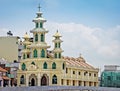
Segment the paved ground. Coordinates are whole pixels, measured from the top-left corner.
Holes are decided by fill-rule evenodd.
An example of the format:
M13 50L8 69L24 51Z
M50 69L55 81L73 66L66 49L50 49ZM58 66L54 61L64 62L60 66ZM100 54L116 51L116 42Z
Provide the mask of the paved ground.
M0 88L0 91L120 91L120 88L115 88L101 87L89 87L75 86L32 86L34 87L30 86L32 87L6 87Z

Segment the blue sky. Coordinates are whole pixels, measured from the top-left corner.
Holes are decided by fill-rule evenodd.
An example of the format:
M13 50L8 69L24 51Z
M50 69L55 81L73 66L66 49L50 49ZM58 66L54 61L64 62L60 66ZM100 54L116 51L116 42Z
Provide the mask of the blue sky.
M32 21L36 16L36 14L35 14L38 10L38 4L40 3L42 8L40 9L43 13L43 17L47 19L47 24L46 22L45 26L49 31L50 32L46 35L47 39L46 39L48 44L52 46L51 49L53 48L52 40L52 36L58 28L59 32L64 36L62 38L64 42L63 43L62 48L64 49L64 53L63 53L65 56L78 57L81 52L82 55L87 61L89 63L96 67L99 67L103 69L103 66L107 64L115 64L120 65L120 36L119 38L120 32L120 0L0 0L0 36L5 36L7 31L11 30L13 34L19 36L23 36L25 32L29 32L30 30L34 28L34 24Z

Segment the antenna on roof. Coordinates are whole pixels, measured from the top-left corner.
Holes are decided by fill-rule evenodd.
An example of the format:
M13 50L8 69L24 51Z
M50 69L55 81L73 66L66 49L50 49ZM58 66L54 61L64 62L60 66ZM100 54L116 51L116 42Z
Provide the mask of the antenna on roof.
M8 31L7 34L9 36L13 36L12 32L10 31Z

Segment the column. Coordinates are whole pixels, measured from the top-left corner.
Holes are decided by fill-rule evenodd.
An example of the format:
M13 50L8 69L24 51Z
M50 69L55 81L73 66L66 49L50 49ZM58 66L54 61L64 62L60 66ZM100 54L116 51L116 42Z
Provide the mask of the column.
M36 85L40 86L41 82L40 75L40 73L38 73L38 84Z
M77 80L78 78L78 69L76 73L77 73Z
M84 86L84 81L81 81L81 86Z
M89 81L86 81L86 86L89 86Z
M71 75L71 79L73 75L72 69L70 69L71 73L70 72Z
M66 86L67 84L67 80L65 79L63 79L63 85Z
M76 86L80 86L78 84L80 83L78 82L80 81L76 80Z
M27 73L25 79L26 77L26 86L29 86L28 76Z

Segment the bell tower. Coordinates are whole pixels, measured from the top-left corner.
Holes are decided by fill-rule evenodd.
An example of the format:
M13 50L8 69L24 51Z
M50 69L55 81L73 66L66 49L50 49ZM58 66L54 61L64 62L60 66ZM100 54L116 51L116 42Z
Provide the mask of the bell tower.
M37 15L35 19L33 19L33 21L35 24L34 30L33 28L30 32L33 33L33 43L34 44L30 45L30 47L32 50L32 57L35 58L46 58L47 56L47 48L50 48L50 45L49 47L45 41L45 34L49 32L44 28L44 24L46 21L47 20L42 17L42 12L40 10L41 6L40 8L40 4L38 8L39 9L37 13L36 12Z
M53 48L54 58L58 58L57 59L59 58L60 60L61 56L61 55L63 51L61 48L61 44L63 41L59 38L62 37L60 33L59 33L57 29L57 32L52 36L56 39L53 40L54 44L54 50Z

